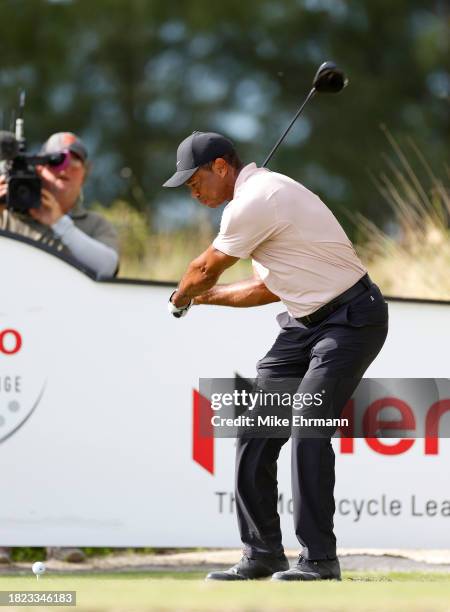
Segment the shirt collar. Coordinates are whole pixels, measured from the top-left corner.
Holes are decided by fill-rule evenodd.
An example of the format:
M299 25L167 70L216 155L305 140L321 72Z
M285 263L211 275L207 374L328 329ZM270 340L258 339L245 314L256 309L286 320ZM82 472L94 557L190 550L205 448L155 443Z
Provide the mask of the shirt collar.
M69 213L68 213L70 217L76 219L80 219L86 217L88 213L87 212L83 205L83 200L82 196L79 196L74 206L70 209Z
M251 162L242 168L236 180L234 187L234 194L235 196L238 189L255 171L259 170L255 162Z

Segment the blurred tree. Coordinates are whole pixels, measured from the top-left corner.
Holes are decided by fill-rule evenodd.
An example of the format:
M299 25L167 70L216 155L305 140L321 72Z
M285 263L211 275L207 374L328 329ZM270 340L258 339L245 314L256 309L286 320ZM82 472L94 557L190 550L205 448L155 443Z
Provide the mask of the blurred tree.
M440 0L253 0L218 3L196 0L185 3L171 3L161 0L96 0L95 4L82 0L2 0L0 102L6 127L9 121L8 110L15 107L18 87L27 88L26 130L31 145L37 147L52 131L73 130L85 139L95 163L89 190L106 204L116 198L126 198L138 209L153 212L166 204L176 206L183 194L165 191L160 186L173 170L177 143L194 129L223 131L234 139L245 161L261 161L308 91L314 71L323 60L334 59L349 73L350 86L339 96L316 98L272 161L271 168L289 174L319 193L343 220L342 210L357 211L380 220L379 197L368 176L367 168L375 172L382 166L380 155L387 147L379 124L385 123L399 140L411 135L433 165L444 159L449 123L448 108L449 72L446 3Z

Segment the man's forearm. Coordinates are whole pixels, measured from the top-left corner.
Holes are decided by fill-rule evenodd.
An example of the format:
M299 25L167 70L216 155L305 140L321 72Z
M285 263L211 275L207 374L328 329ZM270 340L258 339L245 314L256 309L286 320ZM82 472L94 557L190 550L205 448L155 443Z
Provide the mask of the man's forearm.
M279 301L279 297L272 293L264 284L260 279L252 278L230 284L222 285L217 285L198 296L194 300L194 304L199 304L218 305L236 307L252 307L259 306Z
M71 218L67 216L63 216L55 223L51 226L55 234L70 251L73 257L80 263L87 266L99 276L107 278L113 276L117 268L119 258L116 252L113 248L86 234L76 226Z
M214 287L223 271L238 261L238 257L229 256L217 250L211 245L207 250L194 260L190 264L186 272L183 276L179 284L178 290L174 293L171 299L172 303L178 307L184 307L195 297L204 293Z
M174 297L180 299L189 300L196 296L205 292L215 285L218 279L219 274L207 271L200 266L197 261L193 261L180 282L178 289ZM176 298L174 303L177 303Z

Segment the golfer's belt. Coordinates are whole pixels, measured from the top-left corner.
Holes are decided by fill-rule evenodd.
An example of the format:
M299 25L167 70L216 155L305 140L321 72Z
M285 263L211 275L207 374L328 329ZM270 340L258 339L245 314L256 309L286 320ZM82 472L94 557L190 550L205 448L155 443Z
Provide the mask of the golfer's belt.
M319 323L343 305L349 302L370 288L373 284L368 274L365 274L357 283L341 294L311 314L301 317L295 319L308 327Z

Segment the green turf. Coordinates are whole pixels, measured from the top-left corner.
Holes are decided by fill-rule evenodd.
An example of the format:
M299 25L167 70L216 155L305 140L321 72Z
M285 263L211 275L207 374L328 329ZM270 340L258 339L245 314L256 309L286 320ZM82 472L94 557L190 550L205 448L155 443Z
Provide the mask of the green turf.
M32 576L0 576L0 590L77 590L77 610L130 612L137 610L179 611L183 610L220 612L224 611L239 612L274 611L367 612L371 611L408 612L450 612L450 574L407 573L345 572L341 582L301 583L281 584L264 580L229 584L204 582L204 573L194 572L148 572L144 573L47 575L38 581ZM32 607L20 607L21 610L54 610L59 608Z

